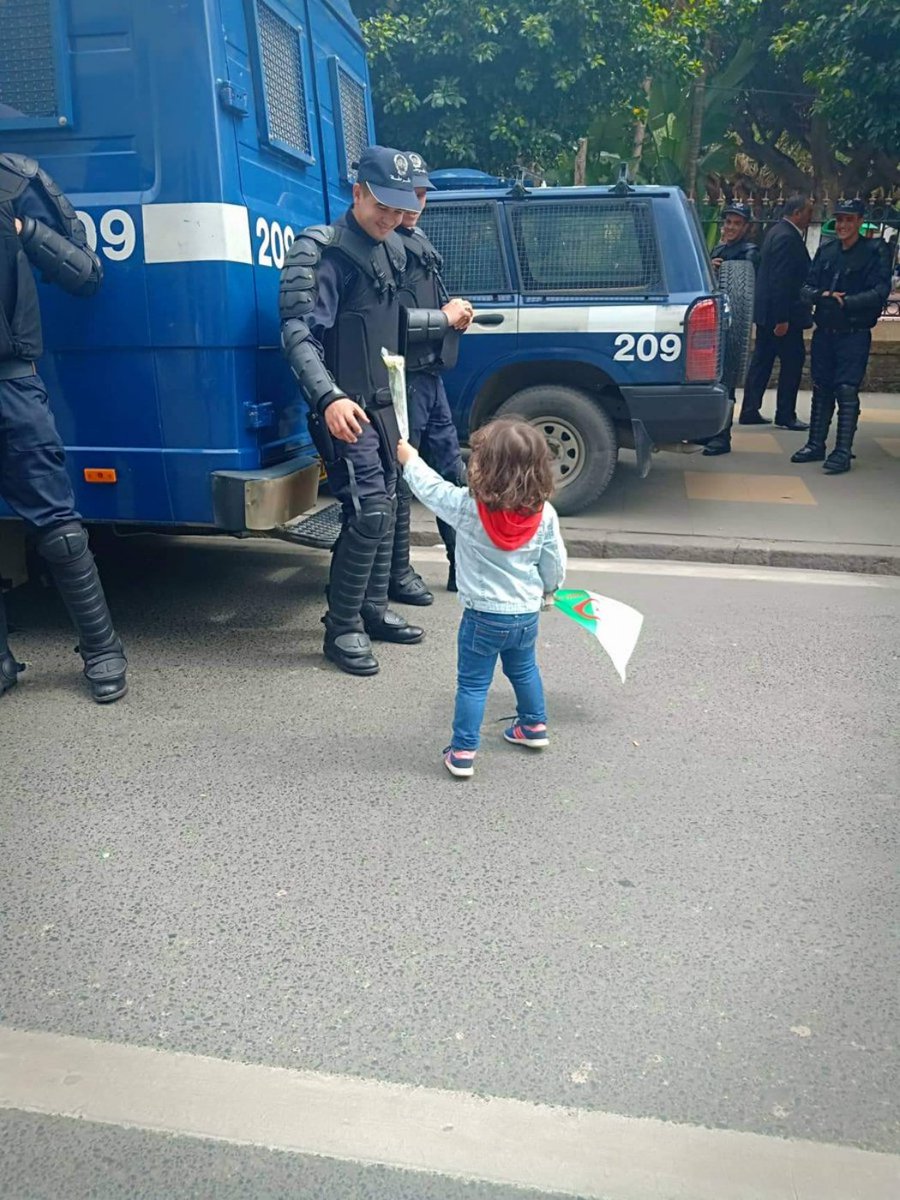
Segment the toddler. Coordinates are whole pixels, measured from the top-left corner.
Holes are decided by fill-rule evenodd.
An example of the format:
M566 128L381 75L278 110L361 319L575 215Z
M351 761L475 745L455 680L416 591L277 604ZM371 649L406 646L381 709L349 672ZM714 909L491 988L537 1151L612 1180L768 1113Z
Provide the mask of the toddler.
M486 700L498 656L516 694L517 718L503 735L510 744L533 749L549 745L543 686L535 657L538 622L543 599L563 584L567 557L556 512L548 501L553 491L552 459L541 431L519 418L497 418L472 435L467 488L451 485L425 464L410 443L401 440L397 453L408 485L423 504L457 531L457 586L463 614L458 633L457 690L451 743L442 756L447 770L456 777L472 777Z

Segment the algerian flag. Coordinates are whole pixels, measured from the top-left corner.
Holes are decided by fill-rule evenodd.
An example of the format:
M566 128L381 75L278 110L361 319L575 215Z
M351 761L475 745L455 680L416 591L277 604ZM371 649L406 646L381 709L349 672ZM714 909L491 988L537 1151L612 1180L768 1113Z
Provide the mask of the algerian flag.
M643 615L633 608L618 601L584 590L562 589L555 592L554 607L581 626L595 638L608 654L623 683L626 678L626 668L638 640L643 621Z

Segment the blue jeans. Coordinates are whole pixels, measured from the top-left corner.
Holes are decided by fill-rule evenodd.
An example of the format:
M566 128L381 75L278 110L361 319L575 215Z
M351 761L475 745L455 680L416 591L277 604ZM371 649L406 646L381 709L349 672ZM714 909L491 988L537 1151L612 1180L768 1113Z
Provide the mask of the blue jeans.
M537 724L547 722L542 682L535 655L539 613L495 614L466 609L460 623L458 639L457 689L451 746L458 750L474 750L478 748L487 695L499 655L503 671L512 684L516 696L518 717L525 724Z

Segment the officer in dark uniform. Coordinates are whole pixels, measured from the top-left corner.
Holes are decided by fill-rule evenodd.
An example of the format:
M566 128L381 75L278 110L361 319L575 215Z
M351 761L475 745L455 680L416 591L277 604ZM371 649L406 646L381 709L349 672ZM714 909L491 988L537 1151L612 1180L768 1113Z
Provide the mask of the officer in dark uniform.
M325 464L331 489L343 506L343 528L334 549L327 593L324 654L342 669L354 675L374 675L378 670L370 639L409 644L420 642L425 632L387 608L396 504L398 428L381 351L400 352L400 290L406 257L399 240L391 237L405 212L419 211L407 155L379 145L365 150L359 162L351 209L332 226L314 226L302 231L291 247L281 274L280 297L283 348L310 407L310 431ZM407 313L405 337L409 344L445 337L449 324L445 315L439 311Z
M48 565L77 632L84 670L94 700L102 704L118 700L127 691L125 654L115 632L81 518L75 510L73 488L66 472L64 449L48 405L47 391L35 365L43 350L38 294L31 267L73 295L91 296L103 281L100 261L87 246L84 227L60 189L33 159L6 153L0 157L0 494L35 535L36 549ZM0 597L0 695L12 688L23 668L8 650L6 615Z
M457 434L440 371L455 363L459 333L467 329L475 312L468 301L449 297L441 277L442 257L418 225L421 210L405 213L397 232L406 252L406 265L400 301L412 309L442 309L451 327L442 344L426 343L408 349L406 359L410 443L420 450L423 459L445 479L460 487L466 477ZM434 602L430 590L410 565L410 490L401 477L398 489L398 503L389 597L400 603L426 605ZM426 162L415 152L407 152L414 185L422 210L434 185L430 183ZM438 528L446 547L449 564L448 590L455 593L455 529L438 519Z
M860 413L859 389L866 371L871 342L871 329L876 323L890 294L890 272L879 245L859 236L865 213L864 201L856 199L840 203L835 210L836 240L819 247L801 295L805 303L814 304L815 329L811 349L811 372L813 387L810 427L807 443L790 458L793 463L824 461L824 470L831 474L850 471L853 441ZM826 460L826 439L836 405L838 410L836 444Z
M758 269L760 256L759 247L748 238L752 224L752 212L749 206L739 203L732 203L725 208L720 240L711 253L712 266L717 270L725 261L750 261ZM731 434L737 393L733 387L730 392L731 410L728 423L722 431L707 442L703 452L707 456L716 456L731 453Z

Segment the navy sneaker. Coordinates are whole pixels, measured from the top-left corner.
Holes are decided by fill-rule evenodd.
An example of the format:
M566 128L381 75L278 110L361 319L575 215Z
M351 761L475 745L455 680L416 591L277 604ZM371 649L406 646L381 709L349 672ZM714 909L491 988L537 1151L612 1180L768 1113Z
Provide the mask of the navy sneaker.
M474 760L476 752L472 750L455 750L451 747L447 747L443 753L443 762L448 771L456 777L465 778L474 775Z
M503 735L505 739L512 744L526 746L532 748L543 748L549 745L548 731L546 723L532 724L524 724L521 720L517 719L514 724L505 730Z

